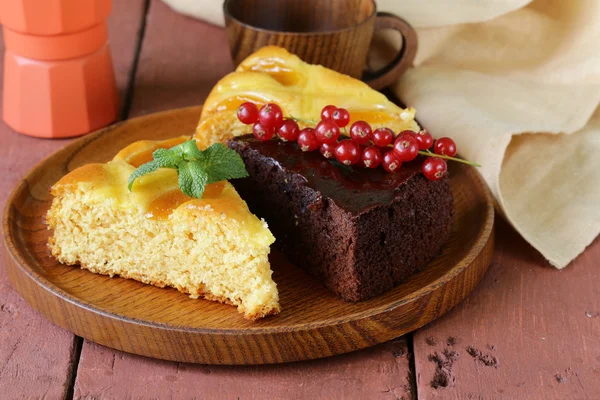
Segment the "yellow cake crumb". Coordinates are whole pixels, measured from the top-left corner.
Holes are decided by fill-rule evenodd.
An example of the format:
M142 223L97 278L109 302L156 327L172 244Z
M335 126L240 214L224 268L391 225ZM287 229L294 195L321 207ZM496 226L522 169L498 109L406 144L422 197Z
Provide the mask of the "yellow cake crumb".
M257 319L280 311L277 288L272 278L268 257L270 246L275 240L265 222L253 215L230 183L225 181L206 186L206 195L201 199L188 198L178 190L176 171L167 169L161 169L140 178L132 192L127 189L127 179L136 166L129 163L134 157L126 151L133 147L136 153L153 150L161 146L178 144L172 140L168 143L148 141L136 143L123 150L113 161L105 164L89 164L71 172L53 186L50 192L55 196L47 216L48 228L53 230L49 245L52 255L64 264L80 266L95 273L133 279L160 287L171 286L195 298L201 297L233 305L248 319Z

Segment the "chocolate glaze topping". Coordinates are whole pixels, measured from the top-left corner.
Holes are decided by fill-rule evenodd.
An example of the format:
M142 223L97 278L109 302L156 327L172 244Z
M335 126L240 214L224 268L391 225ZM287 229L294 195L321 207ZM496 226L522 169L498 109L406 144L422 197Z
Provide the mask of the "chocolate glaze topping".
M421 173L420 168L421 163L417 160L412 162L403 164L399 171L390 174L380 167L375 169L348 167L338 162L326 159L318 151L308 152L301 151L296 143L271 140L264 142L259 141L251 135L243 135L232 140L230 147L238 147L234 142L243 143L244 148L259 149L261 154L271 158L269 162L275 167L286 169L303 177L308 186L320 192L324 197L328 197L340 207L353 214L359 214L376 206L390 204L393 200L397 191L411 178Z

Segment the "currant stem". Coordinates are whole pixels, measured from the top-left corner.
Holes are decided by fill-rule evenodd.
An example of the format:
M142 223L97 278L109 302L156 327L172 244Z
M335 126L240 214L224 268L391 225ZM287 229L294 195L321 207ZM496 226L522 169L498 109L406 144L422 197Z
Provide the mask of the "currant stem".
M418 152L419 154L424 155L430 157L435 157L443 159L448 160L454 161L473 166L477 167L481 167L481 165L477 163L462 159L461 158L451 157L444 155L439 155L434 153L427 149L428 150ZM298 122L303 122L309 124L316 125L317 122L296 117L290 114L290 118ZM345 126L342 131L347 135Z
M467 164L472 166L481 167L481 165L477 163L462 159L454 157L450 157L445 155L440 155L433 153L428 150L426 151L419 151L419 154L424 155L430 157L434 157L443 159L450 160L462 163Z

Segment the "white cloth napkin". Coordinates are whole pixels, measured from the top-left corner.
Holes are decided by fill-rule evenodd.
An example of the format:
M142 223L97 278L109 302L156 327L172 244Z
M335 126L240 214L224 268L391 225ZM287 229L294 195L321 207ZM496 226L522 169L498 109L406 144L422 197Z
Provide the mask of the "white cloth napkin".
M449 136L455 139L461 156L482 164L481 172L495 196L499 210L524 238L545 256L553 266L563 268L589 245L600 231L600 70L600 2L595 0L463 0L378 0L378 9L400 15L418 28L419 44L415 67L407 72L394 87L399 97L417 109L417 117L436 137ZM222 26L223 22L220 0L163 0L177 10Z

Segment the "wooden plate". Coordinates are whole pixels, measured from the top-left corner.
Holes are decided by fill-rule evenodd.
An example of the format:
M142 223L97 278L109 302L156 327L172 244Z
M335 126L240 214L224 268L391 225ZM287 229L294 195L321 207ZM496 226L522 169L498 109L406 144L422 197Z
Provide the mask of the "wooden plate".
M11 194L4 215L3 228L7 270L12 283L21 296L49 320L89 340L117 349L146 356L176 361L215 364L253 364L276 363L317 358L353 351L386 341L425 325L451 309L471 291L486 271L492 255L494 211L490 191L476 169L455 163L451 167L451 178L456 210L452 236L439 257L408 282L374 299L356 304L346 303L331 294L311 276L287 262L281 254L273 250L272 265L280 293L282 314L255 322L246 321L233 307L203 300L193 300L173 289L162 289L119 278L111 278L57 263L50 255L46 245L49 233L44 224L44 216L51 202L48 188L66 173L86 163L108 161L120 149L132 142L143 139L160 139L193 133L201 108L193 107L155 114L121 123L81 138L43 161L30 172Z

